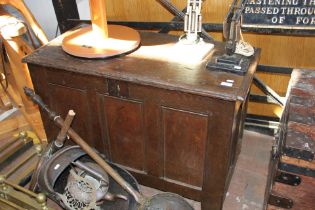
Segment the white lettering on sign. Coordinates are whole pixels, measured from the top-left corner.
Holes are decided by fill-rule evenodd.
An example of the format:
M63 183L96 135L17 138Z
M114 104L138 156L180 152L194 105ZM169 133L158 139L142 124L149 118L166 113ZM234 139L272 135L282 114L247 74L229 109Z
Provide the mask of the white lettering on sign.
M297 25L301 24L308 25L306 24L315 25L315 17L310 18L308 17L297 17L296 22Z
M315 27L315 0L249 0L245 7L244 14L245 17L249 17L250 21L256 21L266 23L266 22L270 23L274 25L283 25L287 24L288 25L307 26L311 26ZM250 16L256 17L251 20Z

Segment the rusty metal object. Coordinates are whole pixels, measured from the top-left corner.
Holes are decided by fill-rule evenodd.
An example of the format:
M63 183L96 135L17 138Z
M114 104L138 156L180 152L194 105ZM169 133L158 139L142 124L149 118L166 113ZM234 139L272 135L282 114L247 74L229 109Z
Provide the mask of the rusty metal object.
M84 163L79 160L73 163L77 162L80 167L73 167L70 171L70 173L67 179L67 184L63 193L59 195L65 205L66 205L67 209L77 209L75 210L84 209L96 209L101 208L102 205L108 201L114 202L117 199L122 199L127 202L129 197L121 194L116 194L109 191L109 177L97 164L92 162L88 162Z
M124 210L125 209L136 209L137 204L131 195L125 191L111 178L89 157L86 154L79 146L67 146L59 150L53 154L51 154L51 149L52 145L49 145L43 155L39 165L34 175L31 189L44 192L50 198L56 202L64 208L69 209L69 203L74 200L79 203L78 198L85 199L89 199L89 193L84 193L85 188L73 187L67 192L69 197L68 200L63 195L65 192L65 188L69 188L68 183L72 182L75 186L79 181L72 176L68 176L72 165L76 166L74 168L78 173L79 176L86 177L89 183L93 185L93 183L98 182L97 179L102 183L102 188L95 189L94 193L97 206L102 209L109 209L113 206L118 209ZM138 191L139 189L138 184L134 178L126 171L111 163L107 163L121 176ZM67 205L65 204L69 201Z
M291 209L293 207L293 203L294 203L292 199L285 197L277 196L279 195L270 194L268 202L271 206L272 205L282 208L287 209Z
M70 170L70 173L67 179L67 184L62 194L58 194L66 208L70 210L98 209L97 205L97 201L99 201L104 197L107 192L108 188L108 179L106 184L103 188L100 181L95 179L84 173L86 172L75 167ZM104 178L108 178L107 174Z
M97 202L102 201L105 197L106 193L107 194L109 186L109 179L107 173L100 169L100 168L97 164L89 162L85 163L84 163L79 160L76 161L71 164L76 165L73 163L78 163L78 165L76 166L80 165L80 167L74 167L75 170L77 174L84 177L88 177L89 180L94 179L94 180L98 180L100 182L97 184L101 185L96 189L96 196L95 194L96 200Z
M54 186L59 176L69 167L72 162L85 155L86 153L84 152L77 146L68 147L58 151L56 153L52 154L51 144L47 146L47 147L38 164L37 169L33 175L31 184L30 188L34 191L41 191L48 195L51 199L58 200L55 193Z
M188 202L184 200L184 198L176 194L172 193L162 193L153 196L148 200L146 201L142 207L140 207L140 209L145 210L156 210L154 209L163 210L186 210L190 209L193 210L193 209Z
M94 177L104 181L108 184L108 178L107 178L104 180L104 174L102 174L92 169L87 165L78 160L74 162L71 163L75 166L76 166L81 169L85 171ZM105 175L107 176L107 174Z
M188 202L184 200L181 196L177 195L175 197L173 193L161 193L148 198L147 198L142 195L130 184L123 179L104 159L83 140L71 127L68 131L69 135L73 140L76 143L105 171L124 189L131 195L140 206L140 209L146 209L148 210L156 208L163 210L172 209L177 210L175 209L188 210L193 210L193 209ZM25 94L28 96L36 103L50 114L53 113L44 103L40 97L34 93L34 91L28 88L25 88ZM64 122L61 117L53 117L54 121L59 127L63 126Z
M144 200L143 196L132 188L128 183L124 180L104 161L102 157L101 157L82 139L74 130L70 128L68 131L69 136L73 139L73 141L79 145L94 161L98 164L112 177L128 192L132 195L138 203L142 203L145 201ZM27 95L28 96L45 111L49 114L50 118L53 119L56 124L60 127L62 127L64 123L65 122L47 107L39 96L35 94L32 90L28 88L24 88L26 96Z

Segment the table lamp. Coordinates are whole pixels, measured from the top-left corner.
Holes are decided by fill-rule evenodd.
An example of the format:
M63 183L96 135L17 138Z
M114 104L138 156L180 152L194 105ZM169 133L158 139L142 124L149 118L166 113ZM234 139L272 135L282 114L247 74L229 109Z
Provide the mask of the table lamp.
M90 6L91 17L92 25L84 27L77 29L65 36L62 42L62 46L63 50L69 54L79 57L90 58L106 58L124 54L134 51L139 46L140 42L140 37L139 33L135 30L125 26L113 25L108 25L106 15L106 0L89 0Z

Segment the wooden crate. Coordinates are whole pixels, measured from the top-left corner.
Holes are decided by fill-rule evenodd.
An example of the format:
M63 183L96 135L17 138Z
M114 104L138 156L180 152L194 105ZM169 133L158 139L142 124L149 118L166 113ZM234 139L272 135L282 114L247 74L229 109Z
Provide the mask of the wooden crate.
M290 199L293 201L293 209L299 210L301 209L310 210L315 209L315 160L314 156L315 152L315 83L315 72L308 70L299 70L297 69L293 71L287 95L287 101L281 123L280 134L279 138L280 143L279 147L281 155L277 161L277 165L276 170L288 173L296 177L300 177L301 184L297 186L291 186L275 182L271 191L271 194ZM269 206L269 209L282 209L270 206ZM277 180L277 175L273 177Z

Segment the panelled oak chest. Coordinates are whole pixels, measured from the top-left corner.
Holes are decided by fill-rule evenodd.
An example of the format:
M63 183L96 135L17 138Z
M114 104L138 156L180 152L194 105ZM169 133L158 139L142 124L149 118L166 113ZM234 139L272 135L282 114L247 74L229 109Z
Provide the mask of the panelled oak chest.
M141 34L141 47L130 55L103 60L92 60L75 58L63 52L60 46L62 36L39 49L25 59L29 66L35 90L52 109L65 115L69 109L73 109L77 114L72 127L91 145L107 156L110 160L123 166L133 173L141 184L162 190L174 192L195 200L201 201L203 209L221 209L238 154L247 99L259 56L259 49L253 57L247 74L243 76L227 73L206 70L206 61L192 64L187 64L179 59L171 59L174 45L179 37L169 35L145 32ZM43 114L43 119L47 135L51 139L55 137L58 131ZM220 43L218 43L215 52L220 52Z

